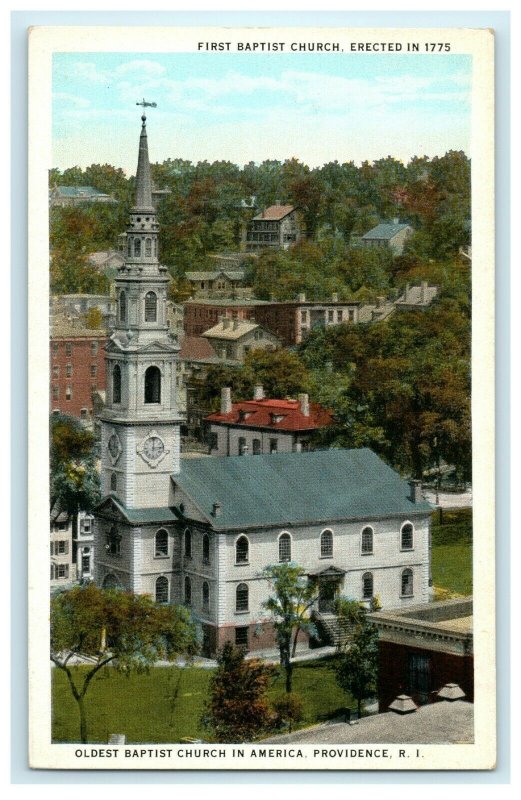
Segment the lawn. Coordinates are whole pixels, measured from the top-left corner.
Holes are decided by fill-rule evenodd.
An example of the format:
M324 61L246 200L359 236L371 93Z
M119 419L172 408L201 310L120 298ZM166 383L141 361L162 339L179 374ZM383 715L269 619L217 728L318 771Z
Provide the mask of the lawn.
M108 667L94 678L86 696L89 742L107 742L111 733L125 733L128 742L149 742L160 743L180 741L183 737L208 738L208 732L201 727L200 720L212 670L197 668L157 667L148 674L125 676ZM302 699L304 717L300 725L307 726L330 718L347 705L355 708L354 702L338 687L332 667L335 659L323 659L318 661L296 664L294 670L294 690ZM53 742L78 741L79 727L77 706L72 696L64 673L56 667L53 671ZM272 700L284 693L284 676L280 673L272 679L269 696Z
M432 571L434 588L444 590L450 595L468 595L472 593L472 509L461 509L456 511L444 511L443 516L443 524L439 525L439 514L435 512L433 516L432 533Z

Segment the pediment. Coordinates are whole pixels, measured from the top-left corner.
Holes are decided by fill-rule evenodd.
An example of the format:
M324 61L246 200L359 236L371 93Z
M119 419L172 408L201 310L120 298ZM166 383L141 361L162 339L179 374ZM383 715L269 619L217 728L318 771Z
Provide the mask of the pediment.
M136 349L139 353L156 352L166 352L168 353L177 352L179 348L177 344L178 343L156 340L153 341L143 346L137 346Z
M102 500L100 504L96 508L96 515L104 518L105 519L117 521L128 521L122 509L112 496L108 496Z

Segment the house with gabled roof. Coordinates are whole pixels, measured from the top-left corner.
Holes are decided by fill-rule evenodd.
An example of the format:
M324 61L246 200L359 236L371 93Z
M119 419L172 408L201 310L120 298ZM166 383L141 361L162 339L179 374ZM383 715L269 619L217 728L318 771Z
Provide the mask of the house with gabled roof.
M304 234L303 225L297 208L291 205L276 204L269 207L253 217L247 229L244 244L246 251L251 252L267 248L280 249L286 249L301 240Z
M389 248L395 256L402 255L406 243L414 231L410 225L401 222L396 218L390 223L381 223L374 227L361 237L360 242L365 247L372 247Z

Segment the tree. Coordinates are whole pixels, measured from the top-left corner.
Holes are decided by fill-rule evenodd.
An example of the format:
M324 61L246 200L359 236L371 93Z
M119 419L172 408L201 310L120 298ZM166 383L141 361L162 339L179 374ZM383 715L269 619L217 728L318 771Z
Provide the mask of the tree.
M51 518L55 519L62 512L75 519L79 511L91 512L100 500L99 474L96 465L97 454L93 434L82 426L79 420L65 415L52 415L50 419L50 510Z
M351 632L346 643L343 647L336 666L336 675L338 683L344 691L351 693L357 701L358 714L360 718L362 701L374 696L377 691L378 667L378 634L375 626L368 618L367 611L355 601L344 598L338 598L336 606L336 612L340 625L349 627Z
M203 715L203 724L212 731L213 736L220 742L238 742L251 741L271 726L272 714L266 695L269 682L273 669L262 664L260 660L254 659L246 661L244 657L246 651L227 642L217 656L218 666L210 681L210 698Z
M309 581L305 572L300 566L289 563L284 563L279 565L272 565L265 568L262 575L271 585L273 593L262 605L271 615L280 654L280 662L285 672L286 679L285 688L289 695L292 691L292 680L293 666L292 659L295 653L299 631L315 634L315 626L310 617L310 609L317 599L318 594L316 585Z
M85 696L93 678L101 669L108 665L127 675L133 672L146 672L158 660L174 660L179 654L194 655L198 648L198 632L185 607L155 604L150 597L114 589L104 590L90 584L57 594L51 601L51 661L66 674L72 694L78 706L81 742L86 743L88 734ZM73 657L88 657L88 667L84 670L73 671L70 664Z

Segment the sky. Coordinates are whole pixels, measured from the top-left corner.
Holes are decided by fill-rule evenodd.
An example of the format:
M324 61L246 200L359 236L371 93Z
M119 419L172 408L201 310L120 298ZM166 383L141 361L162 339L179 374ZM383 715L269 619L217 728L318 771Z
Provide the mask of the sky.
M143 98L157 103L157 109L147 109L150 158L153 162L179 158L195 161L229 160L237 164L295 157L312 167L332 161L371 161L391 155L407 163L413 155L442 156L448 149L470 151L470 113L471 57L466 55L305 53L82 53L55 53L53 60L53 165L61 170L77 165L83 168L94 163L109 163L134 175L141 110L135 103Z

